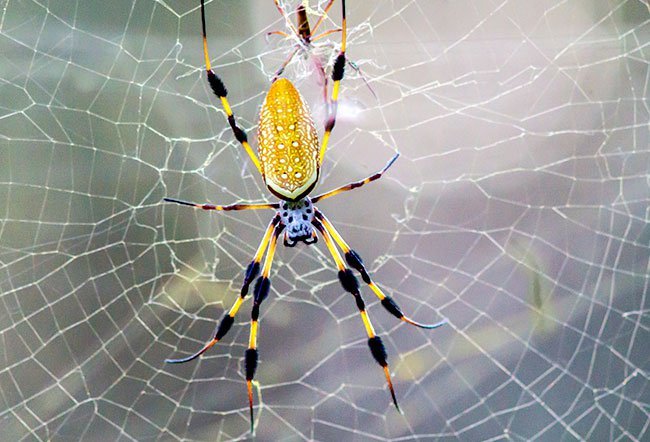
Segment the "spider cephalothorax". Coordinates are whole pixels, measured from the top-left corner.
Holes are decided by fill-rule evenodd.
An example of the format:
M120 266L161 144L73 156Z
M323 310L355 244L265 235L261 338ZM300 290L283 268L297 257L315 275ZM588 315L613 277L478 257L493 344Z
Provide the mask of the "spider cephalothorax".
M286 229L284 233L284 245L288 247L294 247L300 240L306 244L313 244L318 240L312 224L314 220L314 208L310 198L306 197L298 201L285 201L281 202L279 211L281 223L285 225Z
M279 79L272 84L260 112L258 158L249 144L245 132L238 126L227 98L227 91L222 81L211 69L207 44L204 1L201 0L201 11L204 54L208 81L212 90L220 100L235 137L242 145L272 193L280 198L280 202L259 204L237 203L229 205L198 204L165 197L170 202L210 210L228 211L233 210L273 209L277 212L268 225L252 261L248 264L239 296L220 322L212 339L197 352L185 358L166 360L170 363L183 363L197 358L225 336L234 323L235 316L249 292L250 285L255 279L249 341L244 360L252 431L253 427L253 396L252 383L258 363L257 338L261 305L270 293L270 271L279 237L284 231L284 246L293 247L299 242L312 245L321 236L337 267L339 280L344 290L353 296L368 337L368 345L374 358L383 369L393 402L397 408L397 402L388 366L386 352L380 337L376 335L361 295L359 283L353 272L357 271L363 281L377 297L388 312L404 322L423 328L432 329L441 326L445 321L430 325L418 323L405 316L392 298L384 293L371 279L358 253L352 250L330 221L314 205L319 201L362 186L380 178L399 156L395 155L383 169L362 180L356 181L311 198L307 196L317 183L322 162L335 121L340 82L344 73L347 30L346 25L345 0L341 0L342 11L341 48L332 69L332 93L329 102L331 113L327 120L320 148L316 131L308 108L297 90L289 80ZM260 265L265 254L264 265Z

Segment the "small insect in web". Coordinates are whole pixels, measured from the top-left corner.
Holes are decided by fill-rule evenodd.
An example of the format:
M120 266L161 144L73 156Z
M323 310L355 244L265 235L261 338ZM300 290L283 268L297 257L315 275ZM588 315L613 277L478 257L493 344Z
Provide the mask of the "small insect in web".
M315 53L314 42L334 33L342 32L342 28L330 29L319 34L315 34L326 17L335 0L329 0L313 27L310 26L307 9L304 4L306 0L300 3L296 9L297 27L293 25L279 0L274 0L275 5L281 15L286 21L291 33L276 30L267 33L267 36L276 35L283 37L288 40L296 40L295 46L288 56L274 75L272 81L277 80L284 72L286 68L297 54L305 54L314 65L316 74L319 76L320 83L323 87L323 98L325 103L329 102L327 95L328 87L328 80L325 67L322 62L318 54ZM356 64L346 58L345 62L360 76L374 97L377 98L376 94L366 79L361 73L360 69Z
M233 325L235 317L249 291L250 284L255 280L248 347L244 358L251 426L251 433L254 429L252 384L258 363L257 342L260 308L270 291L270 271L278 240L282 234L284 246L293 247L300 242L309 245L317 242L318 234L322 237L338 269L338 278L344 290L353 296L368 337L368 345L375 360L383 369L394 405L399 409L389 370L386 351L380 337L376 335L360 292L360 285L352 270L356 270L387 311L402 321L421 328L434 329L443 325L446 321L429 325L416 322L404 315L398 305L373 282L360 257L347 243L332 224L314 204L343 192L355 189L381 178L398 158L398 153L379 171L361 180L353 182L313 197L308 196L317 184L321 166L335 122L340 83L344 75L347 31L345 0L341 0L342 21L341 32L341 47L334 64L332 76L331 111L319 146L318 135L308 108L298 91L290 81L279 77L271 85L261 109L258 128L258 159L248 141L246 133L237 124L228 100L226 86L212 70L208 51L204 0L201 1L202 35L207 78L211 89L220 100L236 140L241 144L262 176L268 188L281 202L254 204L239 203L227 205L200 204L169 198L165 201L207 210L225 211L238 210L272 209L276 211L266 229L252 261L248 264L239 296L220 322L212 339L197 352L185 358L165 360L169 363L185 363L199 357L223 338ZM344 259L338 250L343 250Z

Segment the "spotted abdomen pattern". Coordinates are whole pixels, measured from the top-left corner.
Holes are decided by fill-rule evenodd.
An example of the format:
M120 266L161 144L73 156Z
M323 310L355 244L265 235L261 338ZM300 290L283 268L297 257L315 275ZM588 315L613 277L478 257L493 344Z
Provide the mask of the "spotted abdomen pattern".
M319 171L318 156L319 146L318 135L308 108L298 91L289 80L282 78L275 81L271 86L264 101L260 114L258 133L258 150L266 184L270 191L281 199L293 201L298 200L307 194L316 184Z

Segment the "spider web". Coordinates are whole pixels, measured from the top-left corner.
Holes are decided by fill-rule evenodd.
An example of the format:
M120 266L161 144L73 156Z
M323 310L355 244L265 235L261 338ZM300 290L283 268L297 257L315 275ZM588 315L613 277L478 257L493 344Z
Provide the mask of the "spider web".
M398 150L403 154L382 180L319 205L364 259L375 280L416 320L429 323L448 317L449 325L434 331L415 329L388 316L368 289L362 289L374 324L386 345L403 416L392 407L381 370L372 359L354 302L341 288L324 245L279 249L272 271L272 292L262 307L255 413L259 440L647 440L650 409L649 360L650 153L648 69L650 14L645 1L349 1L349 57L361 70L348 69L342 85L340 112L318 189L328 189L377 171ZM211 336L216 322L234 299L271 212L209 213L160 202L166 196L201 202L269 201L270 197L247 156L236 143L204 79L198 1L56 1L6 0L0 9L0 421L5 440L230 440L250 437L242 357L247 346L250 300L243 307L229 335L199 360L180 366L165 365L164 359L192 354ZM272 75L296 43L266 32L288 29L270 0L208 3L208 31L213 63L228 87L232 106L253 141L258 110ZM285 73L305 95L320 129L325 118L322 89L309 58L297 57ZM317 42L314 51L325 61L334 54L341 35L333 34ZM340 24L338 0L324 29Z

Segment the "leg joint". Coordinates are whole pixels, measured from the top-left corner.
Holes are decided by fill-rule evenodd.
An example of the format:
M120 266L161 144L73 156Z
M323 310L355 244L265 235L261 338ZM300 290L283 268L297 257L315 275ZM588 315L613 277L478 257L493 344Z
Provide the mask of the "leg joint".
M361 297L360 293L357 292L355 295L354 293L356 304L360 312L366 311L365 310L365 304L362 297Z
M225 336L232 326L234 322L234 317L226 314L221 321L215 334L215 340L221 340Z
M208 70L207 75L208 81L210 86L213 91L219 98L227 96L227 89L222 81L212 70Z
M254 290L254 304L259 305L264 301L268 295L270 290L270 280L267 276L262 276L257 279Z
M235 137L239 143L243 144L248 141L247 140L247 136L245 132L238 126L237 126L234 115L229 115L228 117L228 121L235 136Z
M255 372L257 367L258 361L258 351L255 349L247 349L245 353L245 368L246 380L249 381L253 380Z
M244 297L247 295L249 286L252 281L256 278L259 273L260 265L259 261L252 261L248 266L245 275L244 281L241 292L241 296Z
M381 300L381 304L383 305L386 310L399 319L403 318L403 313L399 307L390 296L386 296L385 298Z
M361 275L363 280L366 284L370 284L371 282L370 278L367 272L360 256L354 250L350 249L345 255L346 262L353 268L358 271Z
M334 117L330 117L327 121L325 127L325 132L332 132L333 129L335 125L335 119Z
M338 277L343 288L348 292L352 294L359 294L359 283L357 279L354 275L351 270L346 268L346 269L338 271Z
M339 81L343 78L344 74L345 62L345 53L342 52L338 54L333 67L332 78L333 81Z
M387 367L387 354L385 348L381 339L379 336L374 336L376 337L369 338L368 343L372 354L377 363L383 367Z

